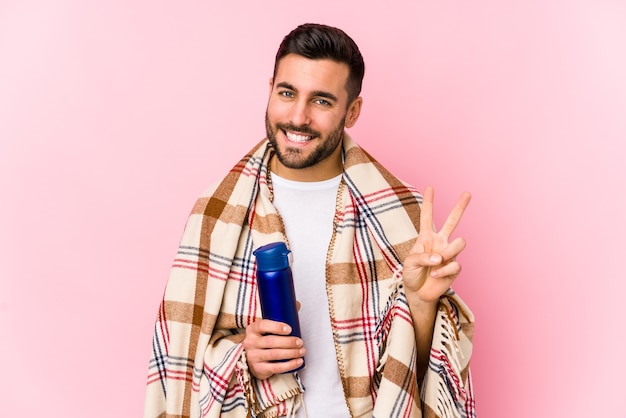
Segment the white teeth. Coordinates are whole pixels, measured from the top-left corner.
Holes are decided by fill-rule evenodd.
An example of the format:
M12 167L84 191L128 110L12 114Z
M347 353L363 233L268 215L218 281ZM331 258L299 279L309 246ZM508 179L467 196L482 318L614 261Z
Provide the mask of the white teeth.
M305 142L313 138L310 136L300 135L289 132L285 132L286 135L289 140L295 142Z

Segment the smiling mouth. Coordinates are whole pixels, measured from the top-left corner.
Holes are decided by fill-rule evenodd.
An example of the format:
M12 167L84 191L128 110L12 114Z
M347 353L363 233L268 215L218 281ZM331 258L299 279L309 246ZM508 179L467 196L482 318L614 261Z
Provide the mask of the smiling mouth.
M311 136L299 134L296 133L283 130L284 133L288 140L292 141L290 142L303 143L308 142L314 138L314 136Z

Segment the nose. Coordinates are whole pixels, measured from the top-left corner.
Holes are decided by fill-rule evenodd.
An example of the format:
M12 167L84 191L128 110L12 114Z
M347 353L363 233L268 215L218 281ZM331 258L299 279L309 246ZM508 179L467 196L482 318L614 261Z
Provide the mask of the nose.
M293 125L298 126L309 125L311 121L310 118L310 111L307 100L298 100L293 103L290 114L290 121Z

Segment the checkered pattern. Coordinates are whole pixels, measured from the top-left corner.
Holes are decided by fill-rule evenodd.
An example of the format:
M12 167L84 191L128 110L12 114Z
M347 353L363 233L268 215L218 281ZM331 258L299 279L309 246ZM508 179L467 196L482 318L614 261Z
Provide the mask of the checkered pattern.
M334 238L330 248L326 277L332 325L345 397L352 417L475 417L469 365L472 347L473 317L467 306L451 290L440 300L428 370L420 388L416 379L416 346L411 316L401 282L396 279L402 268L402 261L414 243L418 231L420 194L396 178L345 135L343 144L345 192L338 208ZM258 380L249 373L242 346L246 326L260 317L253 250L267 243L284 240L284 232L267 184L267 166L273 150L263 140L232 169L222 181L199 198L189 217L156 320L145 405L145 417L262 417L293 416L302 404L303 388L297 374L276 375L266 380Z

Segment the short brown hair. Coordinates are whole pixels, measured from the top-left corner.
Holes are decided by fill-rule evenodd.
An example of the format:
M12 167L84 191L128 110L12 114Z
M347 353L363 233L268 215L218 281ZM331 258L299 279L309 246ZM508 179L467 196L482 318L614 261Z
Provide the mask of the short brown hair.
M347 64L349 68L349 75L346 87L348 94L348 104L360 95L365 70L364 61L359 49L354 40L341 30L327 25L308 23L299 26L288 34L281 43L276 55L274 67L274 78L280 60L285 56L292 53L310 59L329 59L341 63Z

